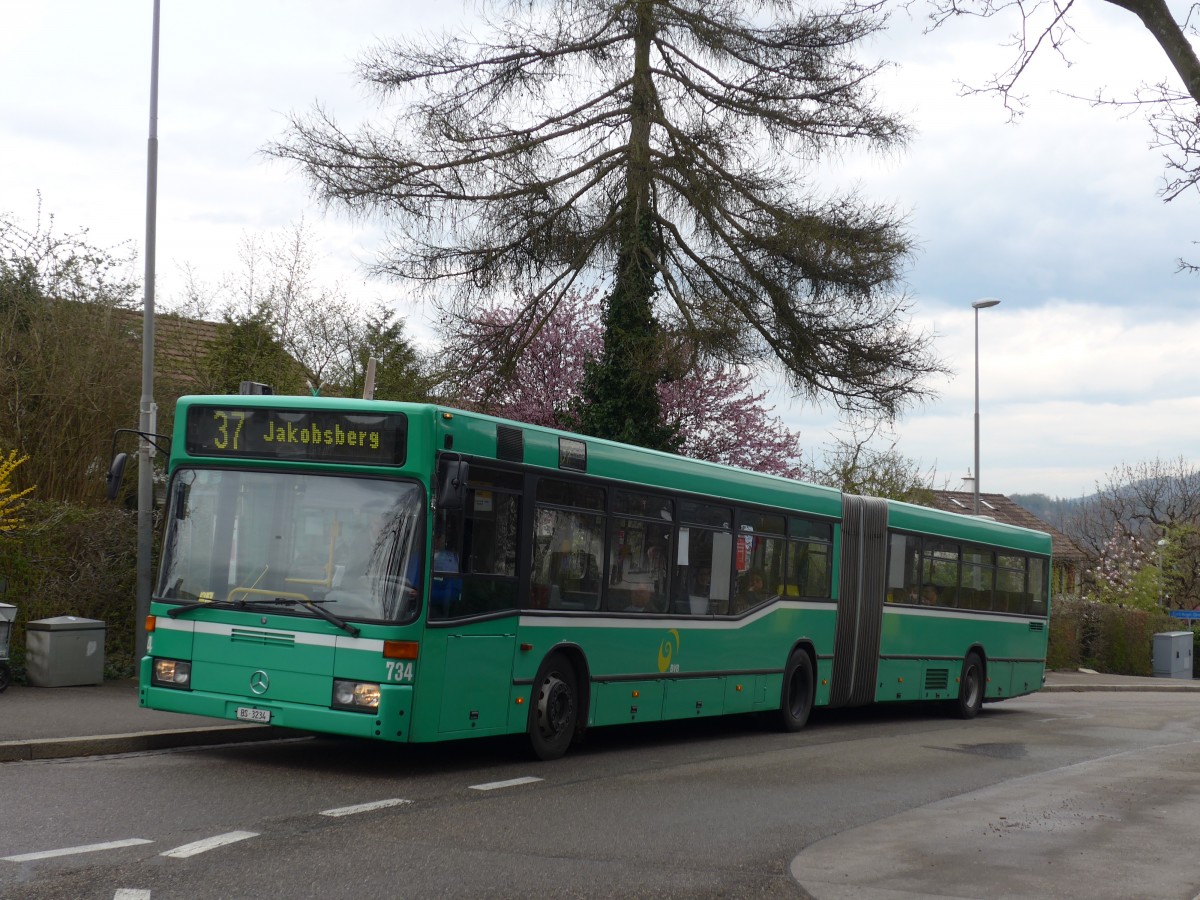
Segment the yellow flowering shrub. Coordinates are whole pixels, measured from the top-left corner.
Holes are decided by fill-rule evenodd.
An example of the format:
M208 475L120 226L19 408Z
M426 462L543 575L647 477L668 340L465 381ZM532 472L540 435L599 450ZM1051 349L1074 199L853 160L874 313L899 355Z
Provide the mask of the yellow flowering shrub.
M11 450L6 458L0 458L0 533L14 532L23 526L23 520L19 514L25 505L25 500L35 489L31 486L19 492L14 492L12 481L13 474L20 465L28 460L28 456L18 456L17 450Z

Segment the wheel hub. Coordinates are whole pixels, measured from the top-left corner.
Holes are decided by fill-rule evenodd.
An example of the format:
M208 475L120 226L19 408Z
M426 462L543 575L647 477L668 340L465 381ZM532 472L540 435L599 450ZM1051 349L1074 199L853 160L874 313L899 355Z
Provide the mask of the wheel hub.
M543 734L550 736L559 735L568 725L573 718L574 698L569 686L555 675L551 675L547 679L540 694L538 708L539 725Z

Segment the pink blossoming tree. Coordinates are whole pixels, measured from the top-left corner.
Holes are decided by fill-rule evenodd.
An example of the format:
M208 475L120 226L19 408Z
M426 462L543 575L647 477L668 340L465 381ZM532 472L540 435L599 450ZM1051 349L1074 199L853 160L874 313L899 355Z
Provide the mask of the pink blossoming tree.
M602 351L601 300L595 292L563 298L533 339L524 349L507 346L517 306L493 305L458 326L447 338L445 362L458 405L532 424L575 429L578 422L579 396L586 362ZM789 477L802 476L800 434L792 431L764 403L766 392L754 390L752 375L742 369L698 357L682 367L683 374L658 386L664 424L673 429L680 440L678 451L686 456ZM516 358L512 367L497 369L492 360Z

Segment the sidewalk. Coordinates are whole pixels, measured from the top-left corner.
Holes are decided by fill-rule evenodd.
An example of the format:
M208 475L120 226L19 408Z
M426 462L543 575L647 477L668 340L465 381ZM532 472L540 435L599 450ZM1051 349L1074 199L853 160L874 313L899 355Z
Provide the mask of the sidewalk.
M134 679L108 681L98 686L43 688L14 685L0 695L0 763L20 760L49 759L141 751L165 748L276 739L293 732L267 726L232 724L217 720L141 708L138 704L138 686ZM1095 674L1082 671L1048 672L1044 691L1200 691L1200 681Z
M135 679L119 679L92 686L43 688L13 685L0 695L0 763L20 760L64 758L269 739L276 739L292 732L266 726L226 723L217 720L142 708L138 704L138 685Z
M1075 670L1047 671L1045 684L1042 690L1048 692L1093 691L1200 691L1200 679L1182 679L1113 675L1099 673L1086 669Z

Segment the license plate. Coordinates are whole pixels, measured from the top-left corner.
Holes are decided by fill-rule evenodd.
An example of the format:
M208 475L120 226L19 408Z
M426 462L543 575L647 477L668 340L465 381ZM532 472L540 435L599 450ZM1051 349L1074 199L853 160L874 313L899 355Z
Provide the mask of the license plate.
M270 723L271 717L271 710L242 707L236 708L236 720L243 721L266 724Z

